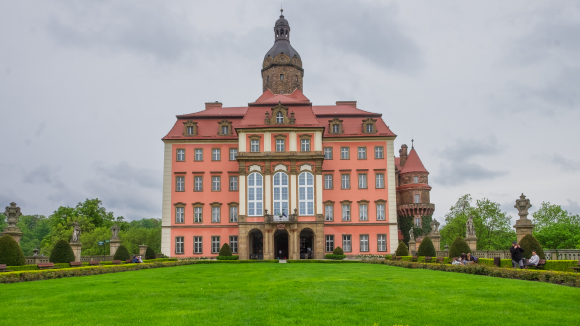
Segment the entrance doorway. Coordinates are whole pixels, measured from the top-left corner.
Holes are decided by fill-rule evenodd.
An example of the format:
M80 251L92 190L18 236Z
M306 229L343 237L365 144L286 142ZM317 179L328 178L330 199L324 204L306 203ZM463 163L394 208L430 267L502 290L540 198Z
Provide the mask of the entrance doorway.
M278 258L279 259L286 259L289 257L288 234L289 233L285 230L277 230L274 235L274 257Z
M253 259L262 260L263 258L263 235L261 231L256 229L255 229L251 231L250 231L248 239L249 239L249 259Z
M300 234L300 259L313 259L314 257L314 232L310 229L303 229Z

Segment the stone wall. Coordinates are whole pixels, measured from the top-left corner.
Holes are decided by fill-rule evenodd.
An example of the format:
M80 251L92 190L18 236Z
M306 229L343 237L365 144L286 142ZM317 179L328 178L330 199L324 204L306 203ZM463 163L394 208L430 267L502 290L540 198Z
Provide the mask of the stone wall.
M279 54L274 60L270 57L266 58L263 64L264 69L262 70L263 86L263 91L270 89L275 94L291 94L296 89L303 90L303 76L302 63L298 57L295 57L291 59L285 54ZM284 79L279 78L283 73Z

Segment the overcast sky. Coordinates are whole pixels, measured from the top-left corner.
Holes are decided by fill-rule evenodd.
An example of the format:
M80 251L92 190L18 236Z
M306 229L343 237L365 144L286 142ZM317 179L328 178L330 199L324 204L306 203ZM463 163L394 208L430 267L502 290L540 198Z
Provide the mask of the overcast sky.
M517 217L514 202L523 191L536 209L544 201L555 203L576 214L580 213L580 129L580 3L576 1L406 1L402 2L304 1L0 1L0 205L18 202L24 214L50 214L60 205L73 206L87 198L100 198L107 209L128 219L161 218L163 144L160 139L172 128L176 115L203 110L205 101L220 101L226 106L243 106L261 96L261 63L274 41L273 28L282 2L291 30L291 43L303 58L305 95L316 105L334 104L338 100L356 100L362 110L382 113L386 123L397 136L396 147L415 139L415 147L430 175L431 197L439 221L460 196L469 193L476 199L486 197L502 205L502 209Z

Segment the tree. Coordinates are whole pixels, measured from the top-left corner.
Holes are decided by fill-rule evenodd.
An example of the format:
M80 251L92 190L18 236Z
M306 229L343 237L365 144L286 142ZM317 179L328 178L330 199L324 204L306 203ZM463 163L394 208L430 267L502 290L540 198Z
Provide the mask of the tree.
M421 242L417 252L417 256L436 257L436 251L433 244L432 240L427 236L426 235Z
M156 254L154 250L151 247L147 247L145 254L145 259L156 259Z
M20 246L25 256L32 256L34 248L40 248L42 239L49 234L51 230L48 218L42 215L21 215L17 224L17 225L23 234L20 240Z
M114 255L114 260L120 260L122 261L130 259L131 257L128 250L127 249L124 245L120 245Z
M232 252L230 247L228 243L224 243L224 244L220 250L219 252L219 256L232 256Z
M467 194L458 199L457 203L451 207L449 211L445 216L445 224L440 232L442 243L451 243L458 237L462 237L466 235L466 224L468 217L473 211L474 209L471 205L472 200L471 195ZM476 232L479 231L476 225Z
M2 232L8 224L7 224L6 220L6 216L2 213L0 213L0 232Z
M397 250L396 248L395 256L408 256L409 254L408 248L407 248L406 244L402 241L400 241Z
M25 258L23 253L19 245L11 236L6 234L0 237L0 264L5 264L8 266L18 266L25 265Z
M542 202L540 208L532 214L535 226L533 233L535 237L543 247L553 249L573 249L580 244L580 216L572 214L561 208L561 205L553 205L548 202Z
M49 258L49 261L53 263L69 263L75 261L75 256L73 251L70 245L67 241L61 239L54 246Z
M343 249L339 246L338 246L333 250L333 254L336 255L344 255Z
M458 257L462 255L460 254L466 253L464 254L471 253L471 250L468 245L466 241L462 238L458 236L453 242L450 247L449 253L449 257Z
M532 255L532 251L535 251L537 254L541 259L545 259L545 254L540 244L536 238L531 234L527 234L520 240L519 244L522 249L524 249L523 257L529 259Z

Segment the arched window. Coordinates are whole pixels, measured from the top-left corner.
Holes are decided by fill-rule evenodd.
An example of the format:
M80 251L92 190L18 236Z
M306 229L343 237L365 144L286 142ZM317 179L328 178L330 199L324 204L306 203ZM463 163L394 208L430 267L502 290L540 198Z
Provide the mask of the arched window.
M284 121L284 117L282 113L282 112L278 111L280 112L277 112L276 117L276 123L283 123Z
M248 175L248 216L263 216L263 178L261 174L255 172Z
M281 172L279 172L274 175L273 196L273 214L276 215L286 214L287 217L289 213L288 198L288 174Z
M308 172L304 172L299 175L299 215L314 215L314 196L313 175Z

